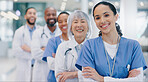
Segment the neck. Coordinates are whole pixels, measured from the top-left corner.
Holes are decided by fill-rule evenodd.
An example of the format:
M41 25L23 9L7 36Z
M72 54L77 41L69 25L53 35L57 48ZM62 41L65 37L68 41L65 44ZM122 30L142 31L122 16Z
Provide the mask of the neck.
M62 39L65 41L69 40L67 34L68 33L62 33ZM61 38L61 37L60 36L60 38Z
M85 37L74 37L77 43L80 44L85 40Z
M117 31L111 33L105 34L102 33L102 37L103 41L107 42L108 43L114 45L112 44L117 44L118 40L118 35Z
M35 25L31 25L27 22L26 22L28 26L29 26L32 30Z
M49 27L47 24L47 26L52 33L55 31L56 27L56 25L52 27Z

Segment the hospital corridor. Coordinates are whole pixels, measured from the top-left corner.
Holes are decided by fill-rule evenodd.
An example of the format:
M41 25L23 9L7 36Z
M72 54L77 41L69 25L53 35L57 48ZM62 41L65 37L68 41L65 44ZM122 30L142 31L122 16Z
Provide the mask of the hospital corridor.
M144 82L148 82L148 16L148 0L0 0L0 82L55 82L62 81L69 82L82 81L87 82L91 81L102 81L102 77L104 82L113 81L120 82L138 82L142 80ZM91 70L96 70L92 73L98 76L99 80L96 78L98 77L84 76Z

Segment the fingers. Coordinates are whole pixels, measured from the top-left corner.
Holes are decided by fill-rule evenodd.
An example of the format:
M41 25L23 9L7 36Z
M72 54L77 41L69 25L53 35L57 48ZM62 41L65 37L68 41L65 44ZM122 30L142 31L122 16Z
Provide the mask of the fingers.
M65 81L67 78L66 74L65 76L64 74L61 80L61 82L65 82Z
M52 52L52 56L54 59L56 54L54 52L53 54Z
M62 82L63 75L62 74L59 78L59 82Z
M135 77L140 74L140 70L134 69L130 71L129 72L129 76L127 77Z
M58 73L56 76L56 78L60 75L62 75L62 73Z
M89 72L90 73L95 71L93 68L89 67L84 67L82 73Z
M62 73L58 75L62 75L59 77L59 82L65 82L65 81L68 77L66 73Z
M92 76L94 74L92 73L84 73L81 75L85 77L86 76Z

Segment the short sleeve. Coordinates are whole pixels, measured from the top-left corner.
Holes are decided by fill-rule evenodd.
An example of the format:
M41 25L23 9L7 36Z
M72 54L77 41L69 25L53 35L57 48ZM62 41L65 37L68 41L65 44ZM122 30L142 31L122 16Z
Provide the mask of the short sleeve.
M48 56L52 57L52 53L56 53L56 44L54 40L54 38L53 38L49 39L49 40L45 49L42 60L46 61L47 63L47 58Z
M77 61L75 65L79 70L82 70L82 67L87 67L88 66L94 68L95 68L93 55L91 49L91 47L89 41L86 41L81 49L79 54L78 57Z
M143 67L143 71L144 70L147 68L146 64L142 51L140 44L136 41L135 40L133 51L132 57L131 70L136 68Z

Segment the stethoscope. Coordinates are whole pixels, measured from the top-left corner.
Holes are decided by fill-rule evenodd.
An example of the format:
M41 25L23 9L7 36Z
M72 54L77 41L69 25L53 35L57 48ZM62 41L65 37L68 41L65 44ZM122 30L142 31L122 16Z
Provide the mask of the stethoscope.
M41 35L41 37L42 39L44 35L47 39L48 37L45 33L44 27L43 26L43 31Z
M48 38L47 34L46 34L43 26L43 31L41 35L41 37L42 39L44 35L47 39ZM22 34L23 38L23 41L21 42L24 42L25 33L24 32L26 27L27 29L27 25L24 26L23 35Z
M70 69L72 66L74 58L74 55L71 54L71 55L73 58L72 57L72 62L68 70L67 61L67 57L68 51L69 53L72 49L73 48L68 48L65 53L64 56L64 67L65 65L64 70L69 71L70 71Z

